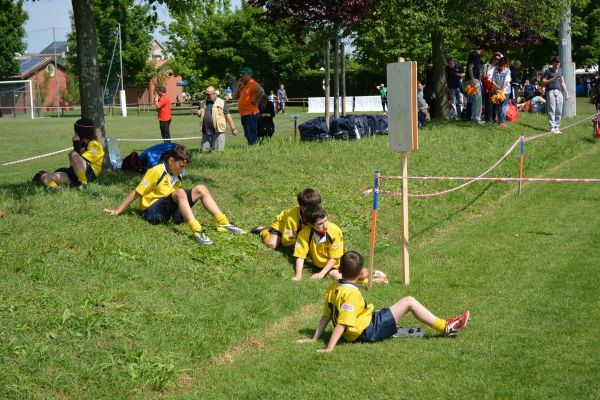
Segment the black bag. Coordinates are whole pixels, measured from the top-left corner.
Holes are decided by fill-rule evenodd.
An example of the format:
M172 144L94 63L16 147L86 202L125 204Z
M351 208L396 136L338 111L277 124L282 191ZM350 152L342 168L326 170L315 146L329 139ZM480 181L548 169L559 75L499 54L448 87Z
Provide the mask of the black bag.
M143 173L147 170L142 166L138 152L133 151L123 159L121 170L139 173Z
M332 138L326 125L324 117L317 117L300 124L298 127L300 134L301 140L308 141L313 141L318 140L322 141L327 140L331 140Z

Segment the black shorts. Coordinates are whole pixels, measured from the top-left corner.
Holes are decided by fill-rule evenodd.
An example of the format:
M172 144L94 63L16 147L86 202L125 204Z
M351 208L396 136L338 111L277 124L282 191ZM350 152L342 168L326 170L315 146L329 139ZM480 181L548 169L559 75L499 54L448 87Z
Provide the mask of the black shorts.
M397 333L397 329L396 322L390 308L385 308L374 312L369 326L363 331L356 341L363 342L375 342L387 339Z
M143 219L153 224L166 224L172 217L174 224L180 224L184 222L180 212L178 204L173 199L172 194L156 201L147 209L141 215ZM192 199L191 190L187 190L186 193L189 206L193 207L195 203Z
M68 177L70 181L70 185L74 187L81 185L81 183L75 173L73 167L63 167L56 170L55 172L65 173ZM86 175L88 182L94 181L97 178L93 169L90 164L86 160Z

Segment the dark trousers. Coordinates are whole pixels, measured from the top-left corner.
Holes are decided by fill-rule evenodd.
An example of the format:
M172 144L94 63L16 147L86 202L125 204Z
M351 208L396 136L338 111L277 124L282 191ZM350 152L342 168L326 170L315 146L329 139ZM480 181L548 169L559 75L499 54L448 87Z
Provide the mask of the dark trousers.
M241 121L245 136L249 145L254 145L258 140L257 130L258 128L259 114L257 114L241 116Z
M483 92L482 94L484 105L484 109L485 121L488 122L494 122L495 118L493 105L492 104L490 98L490 94L486 92Z
M387 104L387 96L386 98L382 98L381 100L383 111L386 112Z
M167 120L169 121L159 121L161 136L166 144L172 142L169 140L171 136L170 135L170 126L171 120Z

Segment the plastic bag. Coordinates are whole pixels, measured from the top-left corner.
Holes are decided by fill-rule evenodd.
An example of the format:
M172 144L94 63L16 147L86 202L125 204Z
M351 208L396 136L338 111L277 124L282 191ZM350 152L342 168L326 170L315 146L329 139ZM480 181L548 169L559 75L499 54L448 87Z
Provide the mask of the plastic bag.
M111 165L113 169L120 169L122 165L121 155L117 139L107 137L106 139L109 155Z

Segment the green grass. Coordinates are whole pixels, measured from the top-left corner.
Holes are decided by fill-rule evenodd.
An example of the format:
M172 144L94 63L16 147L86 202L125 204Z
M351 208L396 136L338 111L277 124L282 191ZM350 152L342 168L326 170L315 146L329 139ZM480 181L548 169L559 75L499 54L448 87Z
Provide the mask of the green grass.
M426 339L399 339L373 345L339 345L333 354L318 354L314 351L325 344L296 345L295 339L311 334L318 320L323 293L329 281L293 283L290 253L267 251L256 237L220 234L204 210L195 211L216 244L201 248L190 239L186 227L148 225L131 212L117 218L101 215L102 207L116 207L140 177L123 173L105 174L84 193L66 190L52 195L28 182L37 169L52 169L65 164L66 154L9 167L0 167L0 209L8 213L0 222L0 398L80 399L355 398L598 398L600 342L595 328L600 312L598 274L600 185L590 184L526 183L520 196L513 183L478 183L448 195L426 199L411 199L411 285L401 285L400 201L392 197L382 197L377 242L376 267L387 272L392 283L366 293L367 300L382 308L405 295L413 295L442 317L469 307L473 321L455 341L439 337L428 327ZM247 150L243 137L228 137L225 153L199 155L197 141L184 143L194 150L194 160L188 170L188 181L206 184L231 220L245 228L269 222L277 212L292 205L297 192L308 185L319 190L332 220L342 227L348 247L368 255L370 199L360 193L372 183L373 170L380 168L385 175L399 174L399 155L388 151L386 136L353 142L301 143L293 141L291 118L278 115L275 140ZM420 151L409 156L409 173L416 175L477 175L499 158L520 134L530 135L546 129L545 116L524 115L508 129L462 123L432 124L420 131ZM591 122L586 122L562 133L526 143L525 176L598 177L600 148L591 138ZM30 121L0 119L0 163L69 147L73 117ZM153 115L106 118L109 135L120 138L155 138L160 135ZM172 121L173 136L198 136L198 119L181 114ZM410 191L423 193L456 186L454 182L410 182ZM491 176L517 176L518 156L515 152ZM564 125L592 114L590 105L579 103L578 116ZM122 153L145 148L149 143L124 143ZM399 182L384 181L384 188L399 190ZM416 324L411 316L403 324Z

